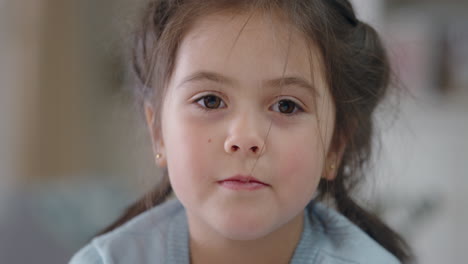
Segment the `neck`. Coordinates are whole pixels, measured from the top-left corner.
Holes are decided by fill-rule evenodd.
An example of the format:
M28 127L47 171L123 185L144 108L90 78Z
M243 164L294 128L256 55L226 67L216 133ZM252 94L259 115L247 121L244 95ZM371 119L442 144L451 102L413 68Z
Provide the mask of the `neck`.
M191 259L190 263L194 264L207 263L223 263L227 264L234 263L243 263L247 264L252 263L276 263L280 264L289 263L294 253L294 251L300 239L303 227L303 212L280 228L265 236L254 240L242 241L234 240L223 237L215 232L193 232L194 228L190 228L194 223L189 221L190 237L190 247Z

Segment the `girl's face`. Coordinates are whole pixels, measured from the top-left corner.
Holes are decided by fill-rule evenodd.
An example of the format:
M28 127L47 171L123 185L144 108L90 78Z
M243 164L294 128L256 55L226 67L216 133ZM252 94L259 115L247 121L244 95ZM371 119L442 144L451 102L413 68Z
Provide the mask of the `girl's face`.
M161 131L162 137L154 141L155 145L167 163L170 180L175 193L186 209L191 230L198 229L219 234L229 239L250 240L262 237L290 223L301 223L302 211L315 194L320 177L328 175L324 169L324 158L333 156L328 151L333 130L334 116L334 106L320 70L320 61L301 34L275 18L255 13L249 20L247 15L216 15L204 16L189 31L179 47L175 66L162 107ZM225 180L238 175L254 177L265 184L249 184Z

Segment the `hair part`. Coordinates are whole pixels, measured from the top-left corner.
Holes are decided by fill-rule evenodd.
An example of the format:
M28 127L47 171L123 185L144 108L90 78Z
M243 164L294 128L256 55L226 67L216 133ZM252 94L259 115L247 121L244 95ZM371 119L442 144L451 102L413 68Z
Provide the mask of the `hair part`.
M402 237L395 232L376 216L358 205L352 197L352 192L364 176L364 169L372 154L372 140L374 133L372 118L375 108L386 94L390 79L390 66L385 50L377 33L372 27L356 18L352 5L346 0L322 0L318 1L302 0L240 0L236 1L220 0L151 0L146 7L139 27L135 35L133 51L133 68L136 78L135 94L139 105L143 106L145 102L151 103L156 113L160 113L168 82L173 72L178 48L184 36L197 19L205 15L220 11L231 10L235 13L257 10L265 12L278 12L285 16L288 21L306 36L320 53L325 80L330 91L336 112L331 148L336 148L342 144L346 146L334 180L326 180L322 179L318 187L318 199L332 199L338 211L358 226L376 241L405 264L413 258L409 247ZM121 217L111 225L98 234L104 234L116 228L137 215L165 201L172 192L166 169L162 179L153 190L127 209ZM156 114L153 125L155 129L160 129L160 117Z

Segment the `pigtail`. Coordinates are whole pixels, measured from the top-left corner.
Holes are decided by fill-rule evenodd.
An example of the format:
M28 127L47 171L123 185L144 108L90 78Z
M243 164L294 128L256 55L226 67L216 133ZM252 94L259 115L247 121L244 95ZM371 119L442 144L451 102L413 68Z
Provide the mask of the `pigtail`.
M140 214L164 202L172 193L172 189L168 178L166 173L156 187L142 197L126 209L122 215L110 225L101 231L95 236L98 236L107 233L122 225L131 219Z
M155 96L162 96L161 89L154 89L153 76L155 69L158 42L162 36L169 19L175 11L175 7L179 4L177 0L155 0L149 2L145 8L140 26L135 32L132 53L132 69L136 80L134 92L136 103L142 110L145 100ZM122 225L131 219L140 214L164 202L172 193L172 189L169 181L167 169L165 170L161 179L157 185L125 210L121 216L111 224L96 234L98 236L109 232ZM158 125L159 119L155 118L155 125ZM163 56L163 60L167 59L167 55ZM156 105L157 109L160 106Z
M334 185L334 190L333 194L337 210L359 227L383 247L393 254L393 255L404 263L408 261L411 257L408 244L404 240L404 239L390 228L375 215L367 211L356 203L348 194L342 181L337 181Z
M332 11L326 15L333 18L328 25L328 30L322 29L322 32L333 32L333 36L327 39L328 43L323 43L325 58L325 62L330 69L328 78L333 92L336 108L336 125L333 142L346 142L346 147L334 181L323 181L319 184L320 199L331 198L337 210L364 231L373 239L403 263L408 263L414 259L409 246L404 239L387 225L376 215L363 208L352 198L352 194L364 177L363 171L372 154L372 139L374 135L373 114L376 107L386 94L390 81L390 64L384 47L378 34L372 27L356 18L351 4L344 0L326 1Z

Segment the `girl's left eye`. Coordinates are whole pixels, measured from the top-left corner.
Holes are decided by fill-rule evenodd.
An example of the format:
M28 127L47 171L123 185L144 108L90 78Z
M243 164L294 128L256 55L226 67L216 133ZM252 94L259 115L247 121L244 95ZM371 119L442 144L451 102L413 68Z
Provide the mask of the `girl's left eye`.
M206 95L199 98L195 101L196 103L200 105L205 109L209 109L211 110L225 107L225 104L223 100L219 97L215 95L209 94L211 95Z
M286 99L282 99L273 105L273 110L280 113L288 115L292 115L297 113L297 111L303 111L303 110L298 104L291 100Z

